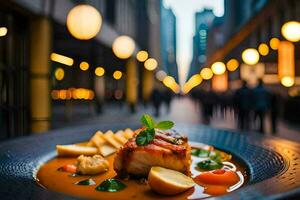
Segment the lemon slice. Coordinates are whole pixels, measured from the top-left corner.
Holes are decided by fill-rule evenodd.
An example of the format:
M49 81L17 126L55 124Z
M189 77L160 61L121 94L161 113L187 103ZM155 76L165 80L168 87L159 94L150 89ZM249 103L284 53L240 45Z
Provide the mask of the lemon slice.
M160 194L169 195L174 195L185 191L191 188L195 185L193 179L177 171L168 169L161 167L152 167L149 173L148 178L148 183L152 190Z

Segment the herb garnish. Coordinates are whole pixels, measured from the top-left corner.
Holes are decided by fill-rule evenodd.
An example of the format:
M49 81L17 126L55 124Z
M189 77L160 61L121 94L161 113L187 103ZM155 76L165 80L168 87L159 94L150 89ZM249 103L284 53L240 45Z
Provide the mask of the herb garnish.
M141 122L146 128L146 129L142 131L137 135L136 140L136 144L140 146L143 146L148 144L152 141L154 140L155 133L155 129L166 130L171 129L174 125L175 124L171 121L162 121L158 123L155 123L155 122L150 115L144 114L141 118Z
M94 180L92 179L84 179L86 180L79 181L74 184L76 185L95 185L96 184Z
M191 153L192 155L203 158L209 158L207 159L202 161L198 163L197 162L197 167L199 167L201 169L208 170L212 170L219 169L223 167L222 161L220 153L216 151L212 151L201 149L193 149Z
M104 181L100 184L100 185L95 188L95 189L99 191L116 192L125 188L126 188L126 185L120 181L115 179L108 179Z

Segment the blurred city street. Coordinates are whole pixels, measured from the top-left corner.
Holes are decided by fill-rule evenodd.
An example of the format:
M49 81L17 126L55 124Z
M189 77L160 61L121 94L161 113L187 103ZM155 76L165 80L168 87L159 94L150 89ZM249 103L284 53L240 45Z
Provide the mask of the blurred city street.
M117 104L108 104L101 115L97 115L95 111L94 105L74 107L72 112L67 110L64 106L56 107L53 112L53 129L67 128L79 126L84 126L97 127L98 124L113 124L118 123L131 124L140 125L140 116L146 113L153 115L153 109L150 105L146 107L142 105L138 105L137 112L133 114L129 112L127 107L123 104L115 105ZM167 111L167 106L163 105L160 110L161 115L156 120L158 121L166 119L172 120L177 124L203 124L203 118L201 114L202 109L200 105L196 104L190 97L184 97L180 98L174 98L171 105L169 114ZM300 131L300 126L291 125L285 122L281 118L278 122L278 129L276 133L272 135L270 120L269 122L269 116L265 119L266 131L265 136L276 136L291 140L294 140L300 142L298 135ZM214 113L209 125L219 129L229 129L238 131L237 126L237 116L235 116L234 112L227 110L224 114L219 111ZM250 132L245 134L252 134Z

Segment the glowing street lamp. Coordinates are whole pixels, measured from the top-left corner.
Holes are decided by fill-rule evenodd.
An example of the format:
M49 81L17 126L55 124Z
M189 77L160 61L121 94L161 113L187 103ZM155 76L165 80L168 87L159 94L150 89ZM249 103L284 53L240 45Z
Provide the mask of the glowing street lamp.
M122 77L122 72L118 70L116 70L113 74L113 78L117 80L121 79Z
M236 70L238 68L239 64L239 62L235 59L230 59L226 64L226 66L229 72L230 70L231 72Z
M215 62L211 67L213 73L217 75L221 75L222 74L226 71L226 67L224 63L222 62Z
M5 36L7 34L8 30L6 27L0 27L0 37Z
M277 38L272 38L270 41L270 46L273 50L277 50L278 48L278 44L279 46L280 40Z
M257 50L253 48L247 48L249 49L245 49L242 53L242 58L245 63L249 65L254 65L258 63L259 59L259 54Z
M147 51L142 50L138 52L136 56L136 57L139 62L143 62L147 60L148 59L148 55Z
M99 76L103 76L105 72L104 68L102 67L97 67L95 70L95 75L101 77Z
M201 76L204 80L208 80L212 78L213 77L213 73L211 69L207 67L206 67L204 68L200 71L200 74Z
M56 79L60 81L61 79L62 81L65 75L65 73L63 69L63 68L57 68L54 73Z
M293 43L292 43L288 41L281 41L279 45L278 52L278 75L281 82L285 87L290 87L294 84L295 70L295 64L294 47Z
M124 35L117 37L114 41L112 47L112 49L114 53L118 58L122 59L126 59L130 57L133 53L135 49L135 44L134 40L130 37L125 35Z
M71 9L67 16L66 24L68 29L72 36L80 40L88 40L96 36L100 30L102 23L102 18L98 10L93 7L89 5L83 4L85 5L78 5Z
M156 69L158 64L156 60L157 59L151 58L150 58L146 60L144 64L144 66L147 70L152 71Z
M89 64L87 62L83 61L84 62L81 62L79 66L82 71L85 71L89 69Z
M294 21L290 21L286 23L282 26L281 31L282 35L288 40L292 42L298 42L300 39L300 22Z
M258 50L261 55L264 56L268 55L269 51L269 48L267 44L263 43L262 43L258 46Z

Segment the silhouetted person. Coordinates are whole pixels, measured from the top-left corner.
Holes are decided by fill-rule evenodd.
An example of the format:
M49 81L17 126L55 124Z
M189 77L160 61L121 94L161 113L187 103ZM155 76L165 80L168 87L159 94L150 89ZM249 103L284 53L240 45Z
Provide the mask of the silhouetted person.
M159 117L160 114L159 111L162 101L162 96L161 92L157 89L154 89L152 92L151 98L153 105L155 109L155 117Z
M254 107L255 118L258 118L259 120L259 131L262 133L264 133L264 123L265 115L270 106L270 94L265 88L263 85L263 84L262 80L259 80L259 82L258 86L253 89Z
M278 110L278 98L277 93L276 95L275 93L271 95L271 118L272 132L274 135L277 131L277 126Z
M212 116L213 112L213 108L215 100L215 96L213 92L209 91L210 92L206 92L203 96L202 102L203 108L203 120L204 124L208 124L210 123L210 119Z
M249 118L251 106L251 97L252 97L250 88L247 86L247 82L243 80L242 87L237 90L234 96L234 99L238 115L238 126L241 130L245 130L249 129L249 123L250 116Z
M165 92L164 90L163 97L163 99L166 104L167 108L167 113L171 112L170 111L170 106L172 98L172 93L168 88Z

